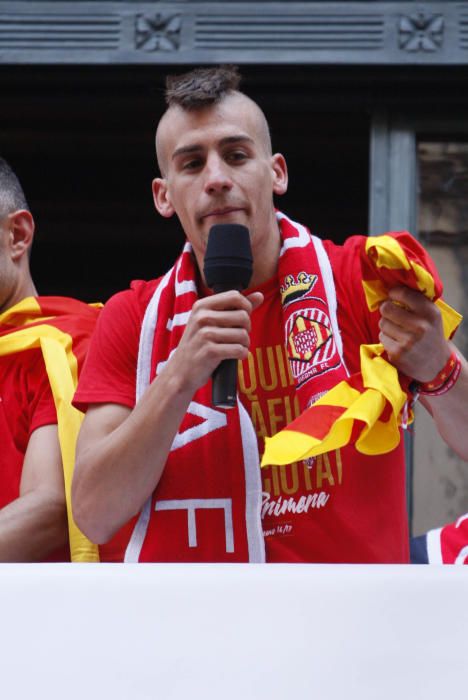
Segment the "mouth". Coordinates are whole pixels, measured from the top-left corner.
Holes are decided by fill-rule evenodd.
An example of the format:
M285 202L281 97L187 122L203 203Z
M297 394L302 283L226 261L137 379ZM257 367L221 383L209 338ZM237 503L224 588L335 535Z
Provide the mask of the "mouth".
M240 212L244 212L244 209L240 207L225 207L210 211L200 217L203 220L209 219L211 218L227 216L234 213Z

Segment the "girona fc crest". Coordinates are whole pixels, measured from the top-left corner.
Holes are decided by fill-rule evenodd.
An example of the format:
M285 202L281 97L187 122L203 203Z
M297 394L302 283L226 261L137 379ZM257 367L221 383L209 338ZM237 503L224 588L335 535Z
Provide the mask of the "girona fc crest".
M289 335L288 342L291 359L292 358L309 362L317 351L321 349L329 340L332 336L331 330L322 323L318 321L311 320L300 315L295 318L292 332Z
M285 306L293 301L294 301L309 294L313 288L317 281L317 275L304 272L300 272L297 276L289 275L283 279L283 283L280 288L282 304Z
M326 314L317 308L298 311L289 318L287 332L287 345L288 355L290 359L292 372L296 380L301 383L307 379L330 369L336 365L335 358L336 350L330 322Z

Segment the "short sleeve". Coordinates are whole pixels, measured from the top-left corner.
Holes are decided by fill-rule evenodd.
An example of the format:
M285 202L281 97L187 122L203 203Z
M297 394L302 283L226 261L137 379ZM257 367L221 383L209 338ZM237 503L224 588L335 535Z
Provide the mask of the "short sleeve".
M72 405L85 412L90 404L105 403L115 403L132 408L135 404L135 383L138 346L141 324L141 316L137 292L133 289L118 293L109 300L100 314L80 377L78 386Z

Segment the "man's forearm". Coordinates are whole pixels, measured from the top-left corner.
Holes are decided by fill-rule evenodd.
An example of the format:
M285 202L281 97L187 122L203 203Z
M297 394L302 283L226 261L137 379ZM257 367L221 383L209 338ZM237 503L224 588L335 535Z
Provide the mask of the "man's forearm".
M427 395L421 396L421 402L431 413L441 435L450 447L463 459L468 461L468 362L461 356L461 372L455 384L448 392L438 396L431 397Z
M78 525L91 540L99 544L107 542L117 530L139 511L156 487L165 465L174 438L189 404L193 392L181 391L170 372L164 372L150 386L138 404L117 427L101 438L95 439L88 428L87 417L78 441L77 458L73 483L72 496L74 517Z
M109 404L92 407L84 421L77 445L77 459L72 490L73 512L77 524L90 539L99 544L107 542L117 530L139 511L158 484L174 439L192 398L199 387L205 385L215 368L225 359L244 359L248 353L251 312L263 301L263 295L257 292L245 297L235 290L199 299L194 305L181 340L164 369L150 385L133 410Z
M0 510L0 562L31 562L44 560L49 554L66 545L68 539L66 509L64 502L46 491L37 490L26 493Z

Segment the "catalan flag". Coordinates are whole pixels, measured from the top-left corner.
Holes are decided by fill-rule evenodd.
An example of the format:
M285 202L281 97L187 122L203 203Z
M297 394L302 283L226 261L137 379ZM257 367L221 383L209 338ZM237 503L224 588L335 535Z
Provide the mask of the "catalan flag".
M72 406L71 402L77 385L79 367L84 359L87 343L93 331L101 304L88 305L74 299L62 297L27 297L4 313L0 315L0 356L16 353L35 348L41 349L57 413L58 432L63 464L69 531L71 557L72 561L99 561L98 550L80 531L74 522L71 509L71 483L75 457L75 445L83 414Z
M354 443L357 450L365 455L376 455L392 451L400 442L399 426L412 420L412 414L407 417L408 396L407 391L408 379L400 375L394 366L387 360L383 344L360 345L360 372L339 383L275 436L266 439L262 466L270 464L281 465L315 456ZM370 237L365 240L362 258L363 287L369 310L374 312L387 297L389 288L401 285L420 291L437 304L441 312L445 337L451 337L461 321L461 316L441 300L442 286L432 262L418 242L407 232Z

